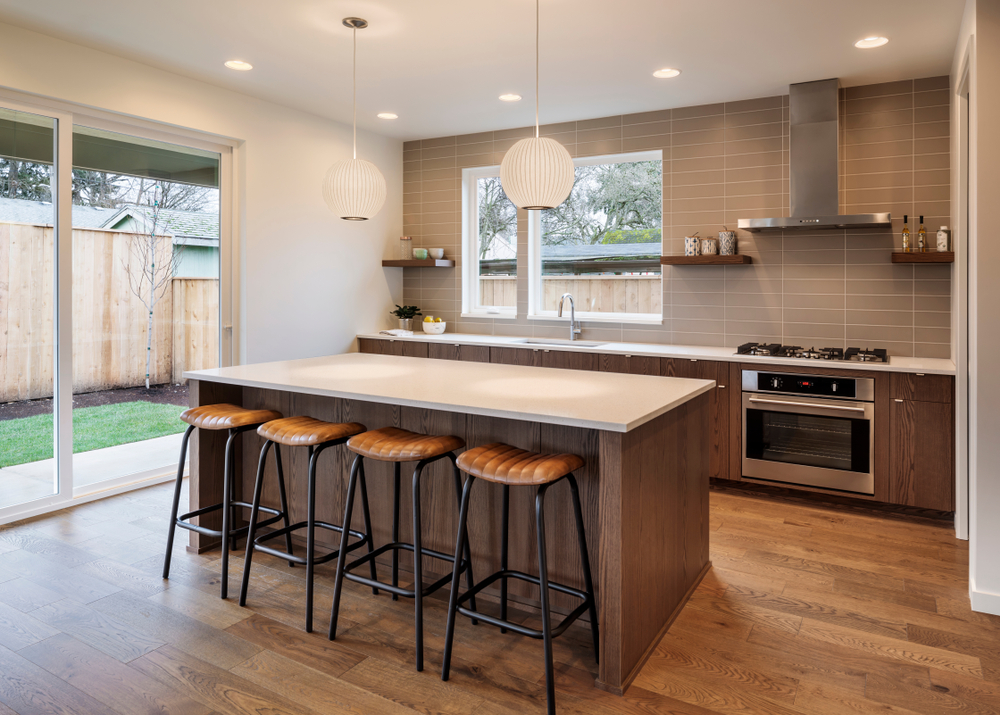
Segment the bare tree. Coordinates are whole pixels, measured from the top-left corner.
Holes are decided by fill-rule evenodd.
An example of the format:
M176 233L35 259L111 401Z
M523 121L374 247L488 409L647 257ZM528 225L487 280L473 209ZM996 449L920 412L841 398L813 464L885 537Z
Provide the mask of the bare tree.
M128 277L130 291L142 302L148 313L145 387L150 388L150 377L151 346L153 334L155 306L167 291L179 261L183 246L178 246L176 251L171 236L156 235L161 207L160 203L162 192L151 186L151 206L149 232L142 234L137 233L129 235L127 257L122 261Z
M513 258L516 254L516 208L503 191L499 177L487 177L479 180L479 259L494 258Z

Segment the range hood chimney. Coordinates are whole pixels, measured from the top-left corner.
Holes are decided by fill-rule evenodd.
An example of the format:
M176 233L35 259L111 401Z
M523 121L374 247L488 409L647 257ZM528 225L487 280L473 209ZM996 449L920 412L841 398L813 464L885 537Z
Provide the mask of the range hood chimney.
M738 219L738 228L752 232L826 228L871 228L892 226L890 213L839 215L839 79L831 79L790 85L790 195L791 217Z

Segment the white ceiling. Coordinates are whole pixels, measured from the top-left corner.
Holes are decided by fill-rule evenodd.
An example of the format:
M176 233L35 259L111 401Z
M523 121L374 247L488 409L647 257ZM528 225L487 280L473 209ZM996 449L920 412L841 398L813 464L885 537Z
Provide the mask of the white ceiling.
M112 53L213 84L345 122L350 122L351 32L340 23L345 15L368 18L371 28L359 32L359 126L390 136L411 139L523 126L534 120L534 0L170 0L163 2L112 0L0 0L0 20ZM965 0L551 0L541 0L541 122L549 123L786 93L790 83L838 76L844 86L948 74ZM874 50L857 50L852 43L872 33L889 37L889 45ZM667 65L684 71L678 79L656 80L650 73ZM227 59L243 59L255 65L251 72L236 72L222 67ZM507 91L524 95L522 102L504 104L496 98ZM401 116L392 122L374 118L382 110Z

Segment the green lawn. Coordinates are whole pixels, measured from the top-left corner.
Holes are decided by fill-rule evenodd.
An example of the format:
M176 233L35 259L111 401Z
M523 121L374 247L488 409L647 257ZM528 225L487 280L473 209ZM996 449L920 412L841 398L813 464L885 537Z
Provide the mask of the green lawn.
M73 409L74 452L78 453L182 432L186 426L177 418L186 407L169 404L160 404L144 401L131 402ZM23 418L0 421L0 468L46 459L53 457L53 415L47 414Z

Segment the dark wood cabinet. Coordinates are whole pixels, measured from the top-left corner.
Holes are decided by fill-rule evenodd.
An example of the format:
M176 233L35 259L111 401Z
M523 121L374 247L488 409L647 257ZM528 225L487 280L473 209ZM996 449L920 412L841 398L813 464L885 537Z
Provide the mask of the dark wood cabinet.
M441 359L461 361L484 362L491 362L490 352L491 348L488 346L479 346L455 344L428 343L428 357L434 359Z
M927 402L951 403L953 399L953 377L946 375L930 375L918 373L892 373L890 380L890 395L892 399L913 400Z
M359 338L359 352L366 353L428 358L428 344L423 342L394 340L390 339L383 340L379 339Z
M716 361L675 358L664 358L661 362L661 372L662 376L713 380L717 383L711 397L710 426L711 430L710 477L724 479L730 479L731 453L733 446L730 437L731 428L729 375L729 363ZM740 476L737 471L735 478Z
M659 357L612 354L600 354L599 359L599 370L605 372L658 376L662 375L661 361Z
M942 511L954 511L954 430L953 407L950 401L924 401L893 398L890 403L890 466L888 502Z
M594 353L573 352L543 349L541 353L541 367L597 371L599 367L599 355Z
M490 347L490 362L494 363L514 365L521 365L541 367L541 349L501 347Z

